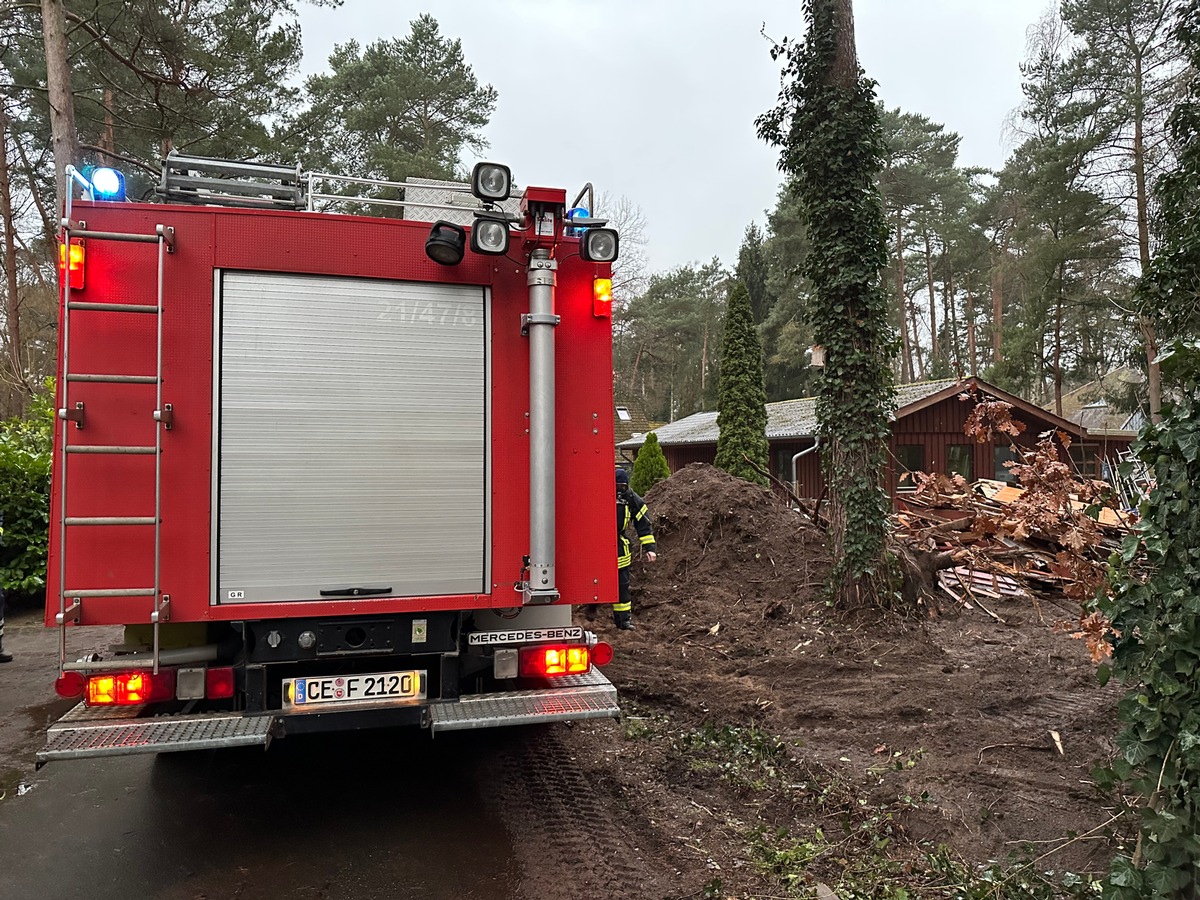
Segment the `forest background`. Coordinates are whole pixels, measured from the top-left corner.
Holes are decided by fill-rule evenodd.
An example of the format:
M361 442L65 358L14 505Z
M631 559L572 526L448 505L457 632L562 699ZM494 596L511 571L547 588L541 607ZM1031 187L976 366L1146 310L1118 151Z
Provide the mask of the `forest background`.
M999 172L963 166L953 125L934 122L914 110L883 109L888 156L881 179L891 255L884 276L899 346L895 375L898 383L974 374L1052 409L1070 388L1129 365L1108 398L1111 405L1150 417L1160 400L1153 360L1164 338L1135 309L1130 293L1155 249L1159 228L1152 186L1175 163L1165 122L1190 74L1171 35L1178 0L1065 0L1030 27L1027 57L1021 62L1024 99L1007 124L1014 150ZM480 151L498 95L429 14L418 17L405 37L336 46L325 70L296 85L302 44L294 0L199 0L187 3L45 0L0 4L0 216L4 303L0 315L0 418L24 415L55 369L55 185L42 22L46 10L60 9L68 47L78 164L112 164L127 172L132 198L152 197L161 159L167 151L292 163L340 174L389 179L462 176L465 151ZM745 282L763 349L768 401L812 395L815 380L804 310L812 295L801 273L808 248L791 187L785 180L764 226L750 223L735 256L653 272L646 265L644 216L633 199L603 193L601 208L623 231L623 255L615 283L615 383L620 397L641 402L648 417L663 422L716 406L721 336L732 278Z

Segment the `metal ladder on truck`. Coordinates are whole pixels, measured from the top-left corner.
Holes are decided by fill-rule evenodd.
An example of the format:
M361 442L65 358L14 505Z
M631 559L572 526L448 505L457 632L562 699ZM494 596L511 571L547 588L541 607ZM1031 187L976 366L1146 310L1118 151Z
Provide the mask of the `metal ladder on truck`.
M80 622L84 600L123 597L152 597L153 608L149 618L153 626L153 670L156 675L159 668L160 642L159 625L169 618L170 596L161 593L161 508L162 486L161 459L163 431L173 427L173 406L162 403L164 270L166 256L174 251L174 228L157 223L153 234L122 233L88 230L86 222L72 219L73 182L78 182L89 195L92 185L73 167L68 165L65 189L65 215L61 222L63 245L69 263L72 239L157 244L157 295L155 305L106 302L88 302L72 300L69 271L63 273L62 357L60 366L63 406L56 412L61 423L59 485L60 504L59 549L59 611L56 617L60 641L60 665L63 670L93 671L126 666L120 659L106 662L67 662L66 626ZM102 516L68 517L68 462L74 454L155 455L154 511L152 516ZM154 530L154 570L153 585L127 588L92 588L69 586L66 581L67 529L98 526L152 526ZM156 374L144 376L114 373L80 373L72 370L70 353L72 313L79 311L101 312L112 315L155 315L157 322ZM70 434L85 427L84 402L70 402L70 385L84 382L118 384L156 384L156 397L153 417L157 424L153 446L72 444Z

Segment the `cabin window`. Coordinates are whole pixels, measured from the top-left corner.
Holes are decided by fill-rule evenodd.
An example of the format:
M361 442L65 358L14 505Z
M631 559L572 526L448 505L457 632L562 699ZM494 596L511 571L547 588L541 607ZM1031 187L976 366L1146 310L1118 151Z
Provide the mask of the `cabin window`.
M1011 468L1004 464L1008 462L1020 462L1019 456L1009 447L1005 446L996 446L994 452L994 479L1008 483L1015 483L1017 479Z
M974 481L973 464L973 445L965 444L952 444L947 447L946 458L946 475L961 475L969 482Z
M1076 471L1085 478L1094 478L1097 474L1097 457L1100 449L1095 445L1073 443L1069 450L1071 460Z
M924 445L919 444L897 445L895 456L897 464L897 490L915 490L915 483L911 477L903 478L904 472L925 471Z

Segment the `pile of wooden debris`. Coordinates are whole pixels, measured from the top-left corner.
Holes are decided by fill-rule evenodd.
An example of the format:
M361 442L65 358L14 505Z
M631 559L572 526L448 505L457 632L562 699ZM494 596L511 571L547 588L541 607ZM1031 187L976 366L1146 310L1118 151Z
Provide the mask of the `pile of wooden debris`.
M1105 578L1108 560L1137 518L1106 503L1102 500L1107 485L1057 477L1063 472L1025 472L1034 485L1024 488L999 481L983 480L970 484L960 477L917 475L915 489L899 495L893 537L932 563L934 588L967 607L977 607L1002 622L996 602L1004 600L1050 601L1071 600L1075 611L1094 594Z

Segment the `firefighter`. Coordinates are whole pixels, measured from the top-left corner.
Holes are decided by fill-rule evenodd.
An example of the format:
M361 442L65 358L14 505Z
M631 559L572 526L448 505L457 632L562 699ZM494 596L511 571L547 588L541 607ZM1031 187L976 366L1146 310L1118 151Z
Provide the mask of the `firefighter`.
M631 545L626 535L627 528L632 523L638 535L639 541L647 560L652 563L656 561L656 545L649 512L642 498L630 489L628 472L622 468L617 468L616 473L618 578L619 586L618 602L612 606L615 626L623 630L632 630L634 626L632 622L629 568L632 561Z

